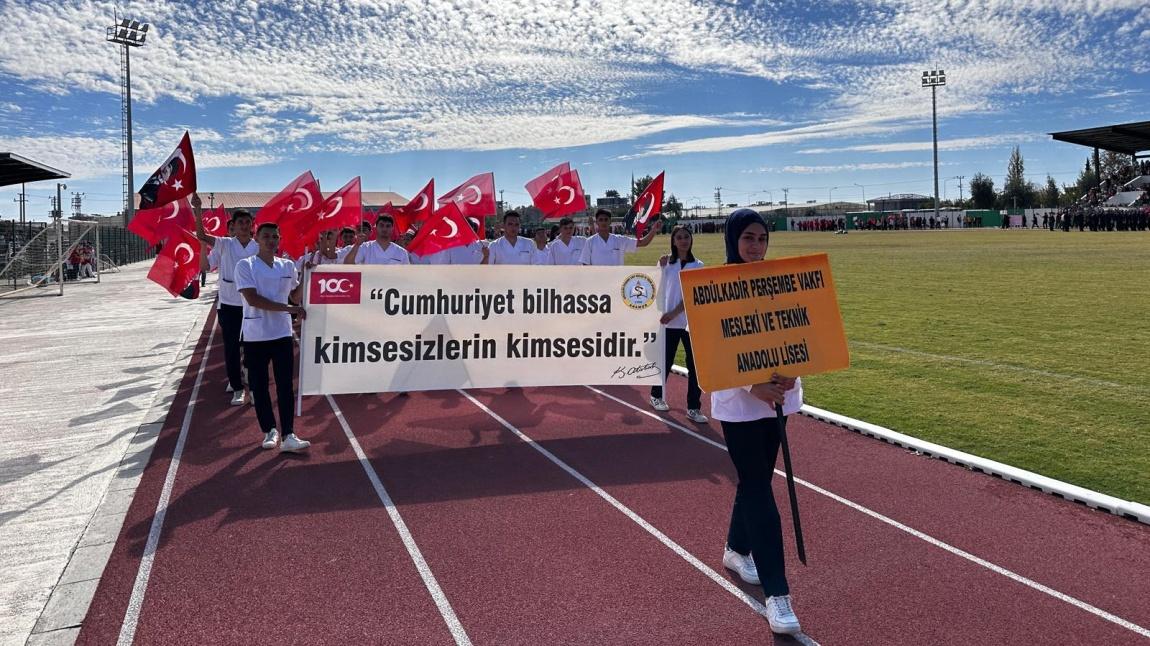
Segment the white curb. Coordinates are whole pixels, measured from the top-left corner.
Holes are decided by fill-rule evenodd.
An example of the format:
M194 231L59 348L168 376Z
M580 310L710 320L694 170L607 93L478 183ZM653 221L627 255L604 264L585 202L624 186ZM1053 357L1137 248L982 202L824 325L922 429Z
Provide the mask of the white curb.
M936 458L1051 494L1096 509L1108 512L1135 521L1150 525L1150 506L1114 497L991 460L906 435L883 427L808 405L804 405L800 412L806 416ZM674 364L671 371L682 376L687 376L687 369Z

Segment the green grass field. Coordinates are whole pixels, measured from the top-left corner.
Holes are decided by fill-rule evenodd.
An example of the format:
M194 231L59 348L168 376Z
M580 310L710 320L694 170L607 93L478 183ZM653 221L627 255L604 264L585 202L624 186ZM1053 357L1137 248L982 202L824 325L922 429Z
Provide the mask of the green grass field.
M772 237L768 258L824 251L829 253L851 351L851 369L804 380L807 403L954 448L1133 501L1150 503L1150 339L1146 323L1150 306L1149 233L1113 233L978 230L926 232L778 233ZM697 235L695 254L708 265L722 264L724 257L722 235ZM669 237L662 236L629 258L629 264L652 264L669 249Z

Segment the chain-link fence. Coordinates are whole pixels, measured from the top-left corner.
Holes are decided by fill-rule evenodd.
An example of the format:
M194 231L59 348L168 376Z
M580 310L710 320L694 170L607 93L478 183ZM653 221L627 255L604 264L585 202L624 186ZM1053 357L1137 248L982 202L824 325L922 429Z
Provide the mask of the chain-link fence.
M85 220L71 220L60 223L59 235L55 224L48 222L31 222L21 223L0 220L0 293L24 292L29 289L58 283L61 274L66 281L98 276L98 272L106 270L113 271L121 265L147 260L155 256L154 248L134 234L121 227Z

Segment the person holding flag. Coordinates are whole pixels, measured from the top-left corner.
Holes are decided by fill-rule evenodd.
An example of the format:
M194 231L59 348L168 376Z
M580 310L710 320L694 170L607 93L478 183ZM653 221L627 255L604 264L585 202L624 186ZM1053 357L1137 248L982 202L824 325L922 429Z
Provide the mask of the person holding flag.
M681 342L684 348L688 374L687 417L694 423L706 423L709 419L701 413L701 393L694 364L693 352L685 314L685 308L679 275L681 271L702 267L703 263L693 256L693 236L686 225L676 225L671 233L671 254L660 257L659 265L662 269L662 279L660 289L663 299L664 313L660 319L663 329L665 359L664 384ZM650 403L656 411L668 411L671 407L665 402L663 384L652 386L650 393Z
M587 242L586 237L575 236L575 221L570 217L563 217L559 223L559 235L549 243L548 250L551 256L551 264L558 265L580 265L583 250Z
M233 393L230 404L234 406L243 405L246 400L241 368L241 347L240 342L243 318L243 301L236 286L235 277L236 266L239 261L255 255L259 250L259 244L252 239L252 216L248 211L240 209L233 212L228 225L234 236L217 237L205 232L203 223L202 202L198 194L192 194L191 201L196 223L196 236L202 241L213 247L213 252L217 254L219 271L219 281L217 307L217 319L223 336L226 373L228 378L228 392Z
M535 245L529 240L518 235L520 230L520 214L516 211L512 210L505 213L503 219L504 235L488 245L488 254L487 263L494 265L530 265Z
M257 230L259 253L239 261L235 267L237 287L244 299L242 329L245 362L254 400L259 427L264 436L261 445L265 450L279 447L281 453L307 451L311 442L299 438L294 431L294 350L292 326L292 315L307 318L303 307L291 304L301 302L302 284L293 262L277 256L280 239L279 226L273 223L262 223ZM278 427L271 403L268 369L270 363L274 374L279 420Z
M782 528L771 486L772 477L787 416L797 413L802 408L803 393L800 381L775 374L769 382L743 387L727 389L711 393L711 413L720 422L729 456L736 469L738 479L723 561L725 567L737 573L744 582L762 586L766 596L767 619L773 632L793 635L801 632L800 624L793 610L785 569ZM769 239L767 223L755 210L739 208L728 216L724 232L727 264L757 262L765 257ZM783 415L780 419L775 413L779 404Z
M597 210L594 217L597 233L587 238L580 260L582 265L589 265L620 266L624 264L624 257L625 253L633 252L650 244L659 227L651 226L641 239L611 232L611 219L612 215L609 210L601 208Z
M483 239L481 230L481 219L474 217L467 217L467 221L476 236L475 240L466 245L452 247L445 252L448 256L448 264L457 265L473 265L486 264L489 256L488 243Z
M392 216L385 214L381 214L377 217L375 229L376 239L363 247L366 237L362 235L358 236L354 244L344 258L344 264L371 264L375 265L392 264L410 264L409 253L401 246L392 242L392 235L394 224Z

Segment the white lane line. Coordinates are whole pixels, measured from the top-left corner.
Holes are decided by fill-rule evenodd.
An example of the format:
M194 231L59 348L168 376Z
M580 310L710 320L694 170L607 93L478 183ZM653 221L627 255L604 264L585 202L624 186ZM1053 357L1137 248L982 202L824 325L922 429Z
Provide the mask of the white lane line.
M935 538L861 505L811 483L796 477L795 482L829 498L922 540L930 544L1054 598L1079 608L1094 615L1145 637L1150 637L1150 630L1078 599L1053 589ZM673 428L722 450L727 450L724 445L678 424L609 394L595 387L584 386L592 391L661 422ZM785 477L785 473L775 468L774 473Z
M753 609L757 613L765 617L766 609L763 604L701 561L681 546L585 476L536 442L467 392L458 389L459 393L498 422L505 428L596 494L702 573Z
M404 546L415 565L427 589L458 646L470 646L471 642L415 541L394 503L357 440L344 415L332 396L328 394L326 397L359 461L398 533Z
M153 564L176 476L204 374L213 343L217 326L213 323L200 363L196 377L158 502L132 591L117 642L121 646L129 646L133 643Z
M903 354L919 357L941 362L963 363L1001 370L1005 370L1068 381L1076 381L1100 387L1128 389L1138 391L1146 391L1147 389L1136 385L1126 384L1080 376L1009 364L999 363L987 360L948 355L937 354L905 348L852 340L851 345L867 349Z

